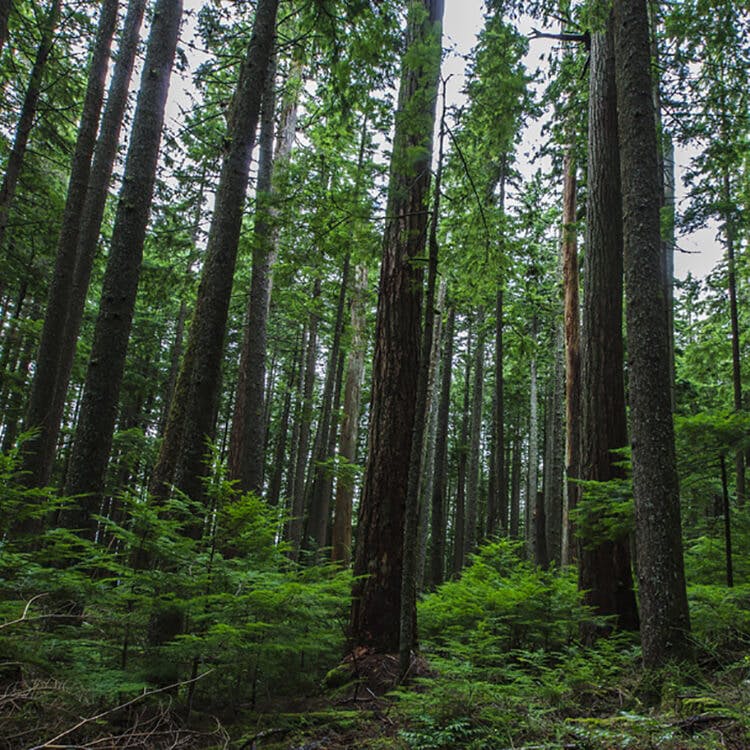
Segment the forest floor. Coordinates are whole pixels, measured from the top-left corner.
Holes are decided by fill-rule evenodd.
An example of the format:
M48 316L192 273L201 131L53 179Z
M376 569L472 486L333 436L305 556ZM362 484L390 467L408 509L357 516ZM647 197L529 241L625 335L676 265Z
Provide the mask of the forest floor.
M489 700L482 680L477 680L473 703L464 684L456 684L453 706L450 701L450 685L423 661L417 666L418 677L407 687L384 691L387 676L398 666L397 656L370 657L366 675L361 673L355 681L326 690L323 694L253 715L254 728L229 746L241 750L448 750L459 747L474 750L637 750L750 750L750 681L745 670L697 672L661 675L657 691L637 665L618 683L600 687L594 700L590 689L582 689L579 704L558 705L542 683L536 696L528 696L523 708ZM348 670L332 671L334 684Z

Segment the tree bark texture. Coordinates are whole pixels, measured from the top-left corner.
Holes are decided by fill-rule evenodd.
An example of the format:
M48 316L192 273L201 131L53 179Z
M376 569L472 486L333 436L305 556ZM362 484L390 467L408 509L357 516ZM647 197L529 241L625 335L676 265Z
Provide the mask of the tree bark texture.
M545 521L545 542L547 562L560 567L562 560L563 511L563 501L565 477L564 456L565 449L564 424L564 354L563 331L561 326L556 337L554 366L551 375L548 399L546 438L544 467L545 473L544 489Z
M485 320L484 310L480 308L477 318L477 339L474 355L473 380L471 403L471 415L467 475L466 506L466 526L464 559L466 560L476 550L479 496L480 462L480 451L482 420L485 338L484 328Z
M670 394L669 335L666 323L658 193L656 129L651 94L648 17L644 0L615 0L615 43L618 121L621 167L632 446L633 480L643 656L646 666L655 666L669 659L688 655L689 620L683 562L679 495Z
M87 86L72 163L60 233L58 238L54 270L49 287L46 308L27 414L26 426L40 431L24 445L23 470L24 482L30 486L41 487L48 483L51 475L61 416L60 409L56 407L56 381L60 373L60 361L71 297L78 241L104 95L111 45L117 21L118 0L106 0L102 4L88 72Z
M569 520L571 510L575 508L579 492L578 486L574 480L580 476L580 332L579 289L579 264L577 248L576 214L577 192L576 167L572 152L573 147L569 146L564 157L563 218L562 242L565 337L566 473L568 481L566 487L566 499L563 516L563 536L561 557L563 565L570 563L575 550L574 531Z
M352 514L354 487L354 476L350 469L356 461L356 450L360 411L360 403L362 380L364 369L366 312L365 308L368 279L367 267L361 264L355 271L355 279L353 292L350 304L351 324L351 341L347 360L342 422L339 443L339 460L341 464L336 487L334 521L332 545L332 561L348 564L351 558L352 536Z
M453 548L453 574L456 578L463 569L465 562L466 506L466 480L468 453L468 442L470 430L470 394L472 333L470 326L467 335L467 346L465 366L463 404L461 415L459 439L456 449L458 455L457 464L457 482L455 502Z
M447 511L447 496L448 431L449 425L450 397L453 363L454 329L455 325L455 306L449 305L448 315L445 329L440 396L440 400L438 408L433 492L431 499L431 546L429 587L434 589L443 583L445 574L445 563Z
M185 355L167 425L157 478L160 483L172 483L195 500L202 499L204 478L208 470L205 462L206 440L213 440L218 409L225 333L251 161L264 88L274 45L278 0L259 0L251 36L243 62L231 109L223 159L206 250L204 265ZM172 471L169 464L175 462Z
M104 486L139 279L144 244L155 180L167 96L182 14L182 0L157 0L149 38L119 199L84 392L66 487L67 494L84 496L81 502L84 524L91 529L90 514L99 507L99 498Z
M116 61L90 170L83 209L78 230L74 268L56 367L53 394L45 396L40 386L38 397L41 407L34 407L37 417L29 409L27 424L43 418L43 428L38 449L30 454L29 481L41 485L47 483L51 474L72 370L98 241L125 112L146 0L130 0L124 23Z
M622 285L623 243L613 38L610 20L609 30L592 36L589 119L589 157L583 326L580 475L583 480L606 481L623 475L615 465L621 459L612 452L627 446L627 430L623 367L622 314ZM582 540L579 549L579 587L585 591L585 601L599 614L615 617L615 627L630 629L638 628L637 608L633 588L629 539L625 537L614 540ZM599 631L591 626L585 626L582 633L586 640L593 640Z
M412 260L422 255L425 247L436 92L440 67L443 0L411 0L390 171L389 191L377 313L368 455L359 519L354 574L359 577L354 586L350 633L352 645L366 646L382 652L398 651L404 521L417 389L422 291L422 271Z
M273 149L275 134L275 102L276 72L275 55L268 64L262 101L259 141L258 173L256 184L251 285L246 314L245 329L240 359L229 445L228 468L229 479L237 480L240 491L261 494L263 481L265 434L264 410L265 406L264 391L266 370L267 324L270 296L272 249L272 217L271 212L273 161Z

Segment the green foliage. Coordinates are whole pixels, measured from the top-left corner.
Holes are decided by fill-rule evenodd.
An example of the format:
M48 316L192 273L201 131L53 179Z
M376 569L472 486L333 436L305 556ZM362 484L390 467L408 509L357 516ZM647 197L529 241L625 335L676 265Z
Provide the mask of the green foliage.
M276 543L278 512L251 494L238 497L227 483L219 481L210 486L211 501L216 509L214 527L198 538L189 531L195 527L195 505L186 497L175 497L159 505L127 495L118 498L120 522L102 517L96 543L62 527L50 528L34 545L6 536L0 551L0 651L4 656L1 676L3 683L57 681L75 713L115 704L150 687L181 683L174 691L182 702L190 696L202 710L226 713L244 704L271 701L286 693L304 693L312 689L343 650L343 626L349 607L350 574L330 566L300 568L287 560L285 547ZM61 507L41 493L24 490L13 481L15 456L3 457L0 511L4 519L26 505L45 515ZM0 716L3 721L22 721L19 714ZM191 687L186 681L198 675L206 675ZM70 500L62 506L63 513L74 511Z

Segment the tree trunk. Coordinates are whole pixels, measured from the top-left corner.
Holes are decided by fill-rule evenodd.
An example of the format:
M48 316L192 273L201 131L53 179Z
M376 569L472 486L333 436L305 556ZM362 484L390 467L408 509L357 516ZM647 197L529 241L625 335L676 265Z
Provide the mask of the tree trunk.
M622 221L613 40L611 22L607 31L592 36L589 120L589 161L583 326L580 477L584 480L606 481L623 475L615 464L622 459L613 452L628 445L623 369L622 315ZM615 617L615 627L630 629L638 628L638 618L632 578L629 541L627 537L610 540L583 539L579 549L579 588L585 591L585 601L598 614ZM584 639L591 642L601 631L590 625L581 628Z
M679 495L670 394L669 339L665 314L664 283L660 241L656 133L651 91L648 21L645 0L615 0L615 43L618 125L622 179L624 247L632 439L633 480L643 656L648 668L689 654L689 620L683 563Z
M93 532L90 516L99 506L105 479L139 278L144 244L155 180L167 96L182 14L182 0L157 0L144 65L124 172L123 185L120 193L85 387L66 487L67 494L86 496L80 501L86 525Z
M270 298L272 243L273 236L271 208L272 194L273 148L275 132L275 103L276 71L275 56L273 55L268 67L263 95L259 141L258 172L256 186L251 285L246 315L244 336L240 359L229 446L228 477L238 481L238 488L243 492L262 493L265 437L264 407L265 365L267 350L267 321Z
M25 94L5 172L0 188L0 247L3 246L11 208L22 169L29 137L35 121L38 104L42 89L42 82L48 58L54 45L55 33L60 19L62 0L52 0L43 22L41 37Z
M128 101L128 94L139 38L146 0L130 0L127 11L105 108L89 174L88 183L76 239L75 259L70 292L68 298L54 372L54 388L52 393L45 392L42 385L34 392L39 404L31 406L27 418L27 426L36 423L43 425L38 448L28 454L28 483L40 486L48 482L53 470L55 452L77 346L86 300L112 173L117 154L120 134Z
M516 540L520 539L520 505L521 483L521 435L517 433L513 441L511 465L511 479L510 483L511 489L509 531L510 538Z
M453 553L453 574L456 578L461 572L465 563L466 515L466 481L470 416L471 344L471 326L467 332L467 346L465 368L463 403L459 441L457 446L458 458L454 524Z
M10 12L12 4L11 0L0 0L0 53L1 53L8 35L8 24Z
M319 316L316 306L310 314L306 347L301 408L299 418L299 428L294 467L294 477L289 540L292 544L293 554L296 560L302 545L302 535L304 526L305 494L305 469L307 465L313 406L315 375L317 356L317 336ZM314 306L321 293L321 281L318 277L314 283L312 297Z
M306 504L305 532L303 542L304 548L315 550L324 547L326 543L326 532L330 509L330 494L326 493L325 475L330 472L330 468L324 465L327 453L333 406L336 374L340 356L341 340L343 332L345 305L348 287L350 255L347 251L343 266L333 332L333 339L327 366L321 403L321 411L309 469L309 491Z
M720 457L720 462L722 489L722 505L724 522L725 550L725 566L727 587L732 588L734 584L733 571L731 528L731 510L729 500L728 484L725 458L723 454Z
M455 306L449 305L448 317L445 330L440 401L438 408L433 492L431 498L431 549L429 587L433 589L444 583L445 570L447 488L448 438L451 382L452 377L455 316Z
M728 289L729 293L732 360L733 403L735 411L741 412L743 408L739 326L737 292L735 249L735 231L733 219L728 208L724 217L724 230L727 250L728 272ZM738 507L743 507L745 500L745 464L743 450L740 448L735 455L736 494ZM730 207L731 203L731 188L729 171L725 168L722 179L723 199L725 206Z
M536 354L533 354L530 366L530 393L528 467L528 479L525 514L526 519L525 530L526 541L530 552L529 556L536 564L540 564L540 552L536 543L538 538L535 523L535 511L538 487L538 455L539 451L538 444L539 439L537 363ZM532 346L537 347L537 319L535 314L532 321Z
M351 558L352 534L352 509L355 477L349 467L355 464L358 427L359 423L361 386L364 369L366 309L365 309L368 280L367 266L358 266L355 272L355 284L351 302L351 324L352 338L348 355L344 393L343 417L339 445L339 471L336 489L334 521L332 544L332 560L347 565Z
M579 489L575 481L580 475L580 333L579 310L579 265L577 249L576 210L577 187L575 162L573 158L573 145L566 150L563 167L564 175L563 198L563 234L562 243L565 337L566 468L567 482L563 515L562 546L561 557L563 565L571 563L575 552L574 531L570 522L570 511L576 507Z
M203 270L184 360L176 389L155 477L162 495L165 491L164 484L174 481L175 486L197 501L203 497L203 480L208 470L205 461L206 441L213 439L220 392L221 373L226 325L252 154L264 86L274 44L278 0L258 0L252 35L242 65L230 115L224 154L206 250Z
M45 315L26 420L27 429L34 428L40 430L33 439L25 442L23 463L24 481L28 486L43 486L48 483L52 471L61 415L59 409L55 409L56 394L55 385L60 369L61 352L71 297L77 246L104 94L112 40L117 21L118 0L106 0L102 4L97 32L93 46L86 91L72 164L61 228L58 238L54 271L49 288Z
M547 563L551 563L559 567L562 561L563 501L565 465L564 456L565 448L563 404L564 378L564 334L561 326L556 337L554 366L551 375L547 419L545 455L544 467L545 471L544 493L545 533L545 543Z
M417 389L422 291L422 271L413 261L424 253L437 85L440 67L443 0L412 0L409 5L409 16L391 164L376 327L368 456L358 527L350 634L352 646L366 646L382 652L397 651L399 643L399 618L402 582L403 533Z
M403 555L401 591L399 652L401 678L406 679L411 663L411 653L417 642L416 621L417 572L419 554L419 525L425 429L429 406L430 369L431 365L436 314L435 302L439 255L437 232L439 218L444 148L445 126L443 117L441 121L438 151L438 162L428 244L428 273L424 317L424 327L419 353L419 366L414 411L414 418L409 460L403 541ZM442 20L442 11L437 22Z
M298 344L292 357L291 371L285 392L283 404L274 451L273 466L273 472L270 479L267 497L267 502L274 507L278 505L280 500L283 470L292 400L292 395L299 371L298 361L301 356L300 346Z
M420 484L419 545L417 567L417 591L421 593L424 589L424 582L430 521L431 503L434 490L435 468L435 448L438 418L437 394L442 336L442 322L447 284L442 279L438 293L438 299L434 317L434 332L430 356L427 407L427 434L424 445Z
M466 527L464 559L466 560L476 550L479 496L480 450L482 419L485 340L484 325L485 319L484 310L480 308L477 318L477 339L474 355L473 382L471 405L471 422L469 444L466 501Z

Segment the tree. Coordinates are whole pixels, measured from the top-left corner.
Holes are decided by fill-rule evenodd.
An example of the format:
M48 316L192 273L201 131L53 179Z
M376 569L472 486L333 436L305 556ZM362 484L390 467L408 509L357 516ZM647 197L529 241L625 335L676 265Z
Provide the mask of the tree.
M648 18L645 0L616 0L614 7L614 39L623 216L628 355L629 359L633 481L643 655L645 666L656 666L668 659L683 657L689 654L688 638L690 629L683 561L678 480L676 470L672 415L664 273L661 254L656 135L652 96Z
M165 108L182 15L182 0L157 0L147 50L118 205L81 409L65 491L71 495L82 495L82 525L90 526L92 513L98 509L110 452L127 349L138 285L144 244L156 174Z
M402 533L408 483L409 460L413 428L419 354L422 287L422 273L413 260L423 254L427 217L431 154L441 50L442 0L413 0L409 3L406 51L404 55L390 173L387 218L384 236L376 328L368 457L358 524L354 572L359 577L354 585L350 635L351 643L383 652L398 651L403 543Z
M581 383L580 479L603 482L622 476L618 453L628 442L623 364L622 319L622 293L623 241L613 32L610 19L605 30L592 35L591 48L589 99L588 171L587 190ZM629 541L626 535L611 539L581 539L579 547L579 586L585 593L585 600L599 614L616 617L616 627L635 630L639 623L633 589ZM593 640L597 629L591 628L583 637Z
M202 480L206 473L206 440L212 440L218 407L222 357L229 303L236 260L251 159L264 86L273 49L278 0L261 0L257 7L252 34L242 66L230 115L224 155L198 295L183 363L170 409L170 414L159 459L152 478L153 491L163 496L171 483L196 500L203 495Z
M57 395L56 383L60 373L61 350L66 335L65 331L72 292L79 234L91 170L91 164L99 123L109 62L111 43L117 20L118 4L116 0L107 0L102 5L97 33L93 46L89 67L87 87L71 169L66 201L58 243L53 276L50 285L25 427L39 430L39 434L24 446L24 481L31 486L44 486L50 480L61 417Z

